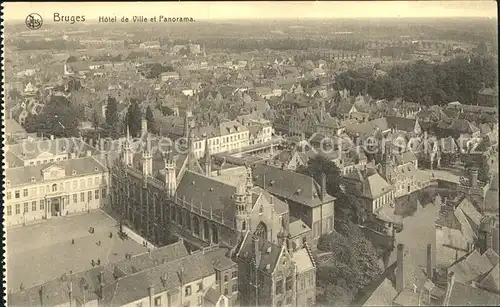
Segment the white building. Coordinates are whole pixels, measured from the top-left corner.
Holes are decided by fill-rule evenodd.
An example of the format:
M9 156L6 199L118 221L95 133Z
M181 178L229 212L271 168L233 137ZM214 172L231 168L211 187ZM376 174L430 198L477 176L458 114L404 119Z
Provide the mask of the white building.
M63 216L69 213L85 211L101 207L107 200L107 190L109 175L107 167L93 157L89 156L81 158L67 159L40 164L10 168L6 168L6 176L4 216L7 226L16 225L42 219L50 219L54 216Z
M208 126L202 127L194 127L191 131L193 138L193 150L194 154L198 159L204 155L206 145L208 144L210 153L218 153L232 151L236 151L244 147L249 146L249 129L245 126L236 121L221 122L219 127Z

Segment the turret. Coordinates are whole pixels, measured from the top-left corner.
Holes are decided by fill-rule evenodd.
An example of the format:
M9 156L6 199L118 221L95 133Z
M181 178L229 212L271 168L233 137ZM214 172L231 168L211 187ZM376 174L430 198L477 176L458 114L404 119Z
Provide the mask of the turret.
M167 195L170 197L174 196L176 191L177 186L176 169L176 157L171 153L173 152L169 152L164 156L165 170L165 184L167 192Z
M148 176L152 176L153 171L152 170L152 155L150 150L146 148L143 152L142 155L142 168L143 174L146 178Z
M133 160L132 145L130 141L130 135L129 128L127 125L127 135L122 147L123 159L124 164L128 166L130 166L133 164Z
M246 225L247 215L247 198L245 189L245 185L239 184L233 198L235 203L236 209L235 217L236 221L236 227L237 231L241 233L247 230L248 225Z

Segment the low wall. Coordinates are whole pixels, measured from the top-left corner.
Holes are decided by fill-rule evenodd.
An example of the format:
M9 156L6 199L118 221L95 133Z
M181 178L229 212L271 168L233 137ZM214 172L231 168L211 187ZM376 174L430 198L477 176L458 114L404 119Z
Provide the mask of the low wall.
M156 249L156 247L150 242L145 239L135 232L129 228L123 225L122 228L123 232L127 234L129 238L133 240L139 244L142 245L145 241L147 245L146 247L151 249L152 250Z
M374 230L368 227L363 226L361 225L357 225L362 231L367 238L376 246L380 246L381 247L390 249L392 248L394 243L394 239L391 235L387 235Z

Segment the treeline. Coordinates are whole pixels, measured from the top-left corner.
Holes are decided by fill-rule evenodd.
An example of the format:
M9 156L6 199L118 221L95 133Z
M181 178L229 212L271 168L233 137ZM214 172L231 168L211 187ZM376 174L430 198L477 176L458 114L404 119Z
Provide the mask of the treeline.
M353 94L368 94L377 99L392 99L400 97L407 101L417 102L427 105L440 105L455 101L467 104L476 104L478 92L483 86L494 87L497 83L496 67L498 67L497 60L492 57L475 55L469 57L456 59L445 63L434 65L420 61L410 64L395 66L384 76L377 77L373 72L369 71L350 70L336 77L335 89L339 90L346 88Z
M62 50L69 50L82 49L86 47L78 42L72 41L68 41L61 39L57 39L55 40L46 41L44 40L32 40L28 41L22 40L18 41L17 48L21 50L45 50L49 49Z
M267 38L221 38L199 39L196 44L204 45L208 48L225 49L244 51L269 49L276 50L306 50L310 48L324 48L351 51L359 51L365 48L365 44L366 43L349 39L314 39L310 38L300 39L283 38L285 39ZM186 44L186 40L175 40L172 44L177 45Z
M164 65L157 63L156 63L151 66L145 67L144 68L141 72L142 75L149 79L154 79L159 77L162 73L167 72L171 72L175 71L172 65Z

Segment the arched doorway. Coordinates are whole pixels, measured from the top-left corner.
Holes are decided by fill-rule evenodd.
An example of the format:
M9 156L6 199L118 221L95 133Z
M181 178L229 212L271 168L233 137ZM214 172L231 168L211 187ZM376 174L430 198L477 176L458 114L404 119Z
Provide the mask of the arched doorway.
M219 243L218 230L217 225L213 224L212 225L212 242L215 243Z
M207 220L204 220L203 225L203 239L210 242L210 226Z
M195 235L199 236L200 234L200 223L198 217L194 216L192 220L193 222L193 230Z
M264 240L267 240L267 227L264 222L260 222L257 227L255 232L254 233L255 235Z

